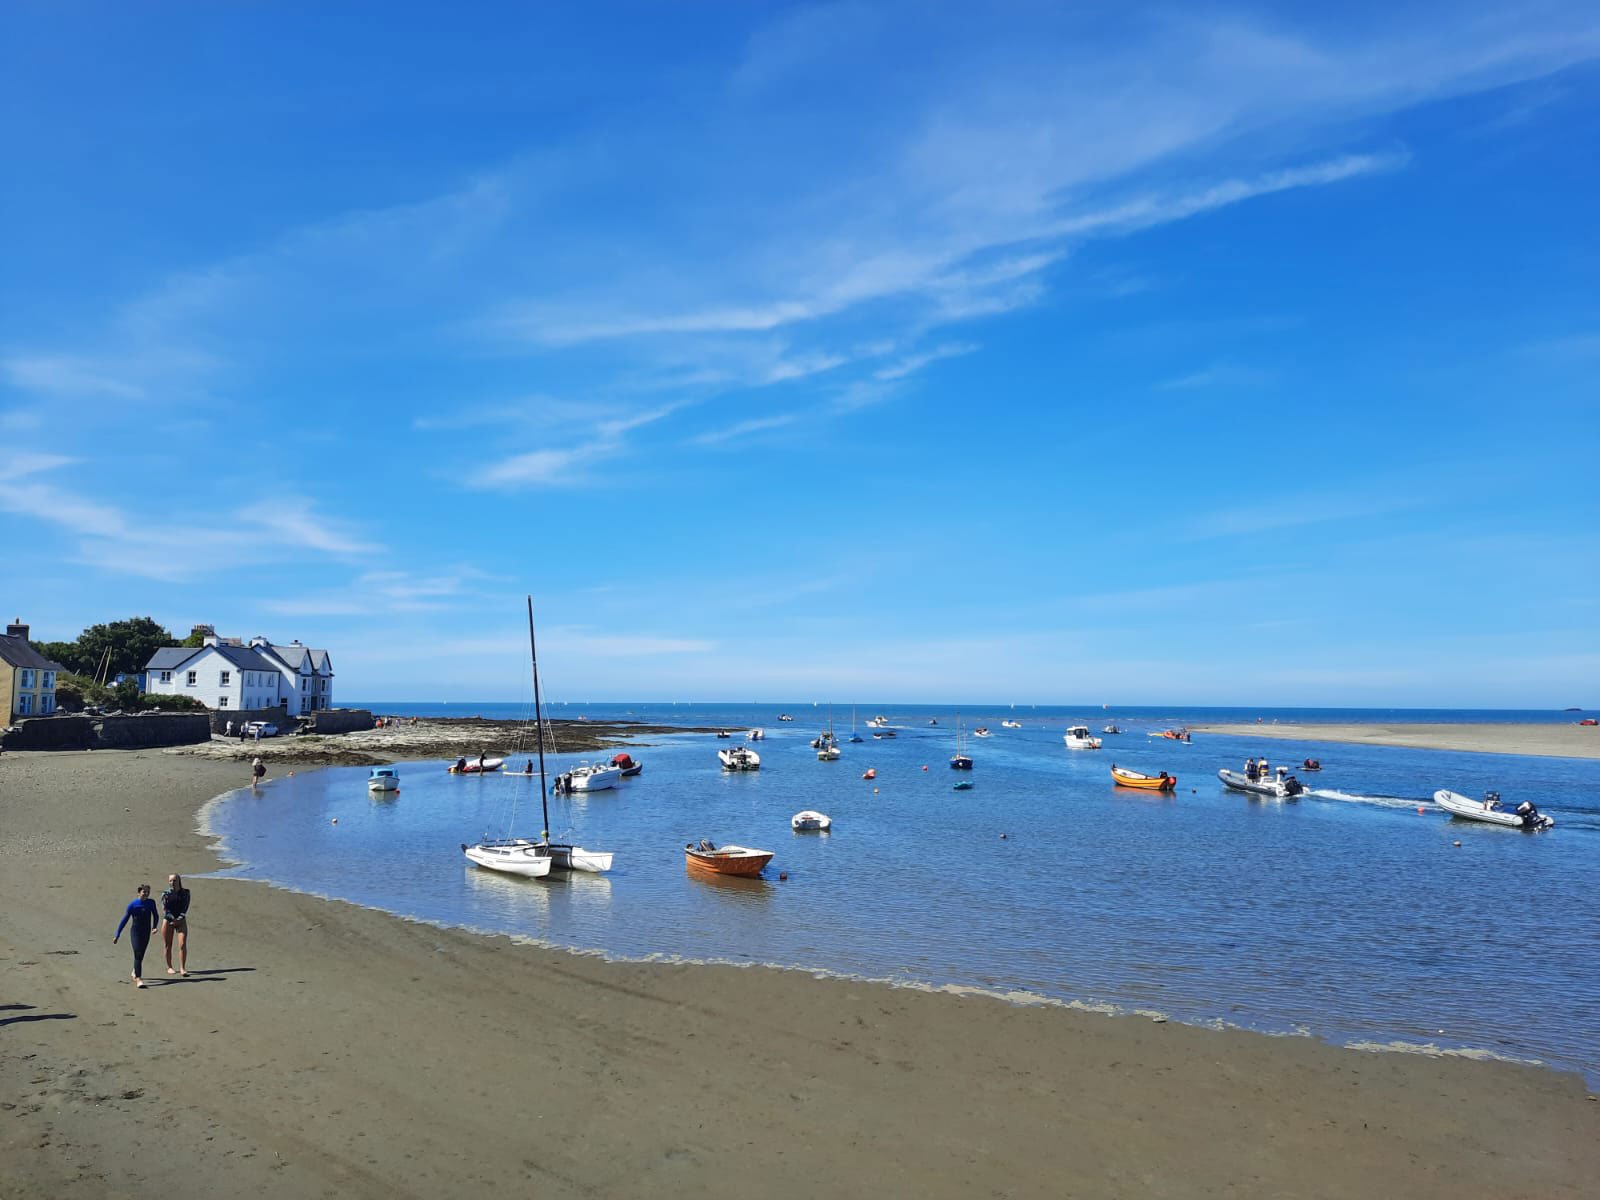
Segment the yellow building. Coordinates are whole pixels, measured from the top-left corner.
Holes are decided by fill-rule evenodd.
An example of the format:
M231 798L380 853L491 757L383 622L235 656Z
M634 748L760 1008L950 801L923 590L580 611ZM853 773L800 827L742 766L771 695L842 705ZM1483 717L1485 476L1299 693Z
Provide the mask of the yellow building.
M55 712L55 694L57 674L64 668L40 655L28 642L29 627L18 620L8 626L4 636L0 636L0 695L6 702L6 725L22 718Z

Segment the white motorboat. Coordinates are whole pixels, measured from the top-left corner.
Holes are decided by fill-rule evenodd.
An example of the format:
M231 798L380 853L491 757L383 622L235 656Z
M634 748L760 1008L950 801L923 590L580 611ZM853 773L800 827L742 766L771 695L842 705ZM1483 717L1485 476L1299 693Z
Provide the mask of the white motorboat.
M753 728L747 732L747 740L754 742L764 740L765 736L764 730L760 728Z
M991 736L991 731L986 727L978 727L973 731L973 736L979 738L987 738Z
M622 767L609 764L584 764L567 770L556 778L555 787L558 792L603 790L615 787L622 777Z
M398 792L400 784L397 769L390 767L383 768L373 768L370 773L368 784L369 791L376 792Z
M837 761L842 755L842 748L835 742L829 742L817 747L817 757L819 761Z
M1108 735L1117 735L1123 732L1114 722L1103 727L1102 733Z
M791 827L796 832L815 831L828 831L831 827L831 818L824 814L811 810L804 810L791 817Z
M1076 725L1068 729L1063 736L1064 742L1068 749L1083 750L1098 750L1102 748L1102 742L1100 738L1092 736L1088 728L1082 725Z
M887 717L882 715L878 715L868 720L866 724L869 728L878 729L889 728L889 721Z
M1228 789L1283 799L1293 798L1305 792L1304 785L1291 775L1287 767L1279 766L1275 773L1261 772L1253 779L1244 773L1225 769L1219 770L1218 777Z
M1547 829L1554 825L1554 819L1540 812L1528 801L1512 812L1499 809L1500 797L1498 792L1488 792L1481 802L1442 788L1434 794L1435 802L1452 815L1459 818L1532 831Z
M752 771L759 770L761 763L760 757L756 752L745 746L739 746L717 751L718 757L724 769L730 771Z
M527 839L510 839L487 839L475 845L462 844L461 849L468 860L479 866L502 872L538 878L548 876L554 863L551 852L545 844Z
M1018 729L1022 728L1022 722L1009 719L1003 719L1001 723L1002 728Z

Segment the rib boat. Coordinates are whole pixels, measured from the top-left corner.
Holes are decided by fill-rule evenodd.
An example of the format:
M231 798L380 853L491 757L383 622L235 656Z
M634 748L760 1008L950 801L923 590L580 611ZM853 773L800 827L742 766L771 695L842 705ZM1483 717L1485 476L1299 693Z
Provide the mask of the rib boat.
M1483 801L1474 801L1465 796L1442 788L1434 794L1434 801L1453 816L1463 819L1533 831L1548 829L1554 825L1554 819L1530 806L1531 812L1525 815L1514 811L1506 811L1499 808L1499 793L1488 792Z

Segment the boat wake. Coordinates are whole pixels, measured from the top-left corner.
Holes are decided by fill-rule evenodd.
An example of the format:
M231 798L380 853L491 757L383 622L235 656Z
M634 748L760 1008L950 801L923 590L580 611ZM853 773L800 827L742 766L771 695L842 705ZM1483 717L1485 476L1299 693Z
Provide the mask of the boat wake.
M1428 800L1420 800L1389 796L1370 796L1346 793L1333 789L1309 788L1304 793L1305 797L1366 804L1390 808L1413 808L1419 803L1429 804Z

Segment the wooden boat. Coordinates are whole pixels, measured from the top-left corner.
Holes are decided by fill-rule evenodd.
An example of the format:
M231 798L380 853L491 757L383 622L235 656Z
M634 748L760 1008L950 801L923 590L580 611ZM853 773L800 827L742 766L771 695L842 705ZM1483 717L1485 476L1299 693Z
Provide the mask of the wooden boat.
M370 773L368 784L369 791L376 792L397 792L400 786L397 769L390 767L373 768Z
M831 829L831 819L825 814L811 810L804 810L795 814L791 819L791 826L793 830L798 832L817 831L827 831Z
M1488 792L1483 801L1474 801L1465 796L1442 788L1434 794L1435 802L1453 816L1463 819L1533 831L1551 828L1555 821L1529 804L1530 812L1525 814L1515 811L1506 811L1499 808L1500 797L1497 792Z
M1113 763L1109 771L1116 785L1125 787L1156 791L1168 791L1175 790L1178 778L1163 771L1154 776L1119 767Z
M714 843L704 840L698 843L685 843L686 867L691 870L704 871L717 874L747 877L757 876L774 856L774 852L737 846L716 847Z
M454 774L471 774L492 772L500 769L504 762L504 758L486 758L478 760L460 760L448 768L448 772Z
M642 771L642 764L632 759L627 752L619 752L611 759L611 765L620 769L622 778L630 778L639 775Z
M598 873L611 870L614 855L609 852L592 852L575 845L550 842L547 794L547 781L544 746L545 736L531 597L527 601L530 642L530 661L533 674L541 804L543 827L539 840L510 836L497 839L486 838L474 845L460 844L466 858L476 865L501 872L534 877L545 877L555 865L564 869ZM515 827L516 810L513 802L510 824ZM497 767L502 760L492 760Z

